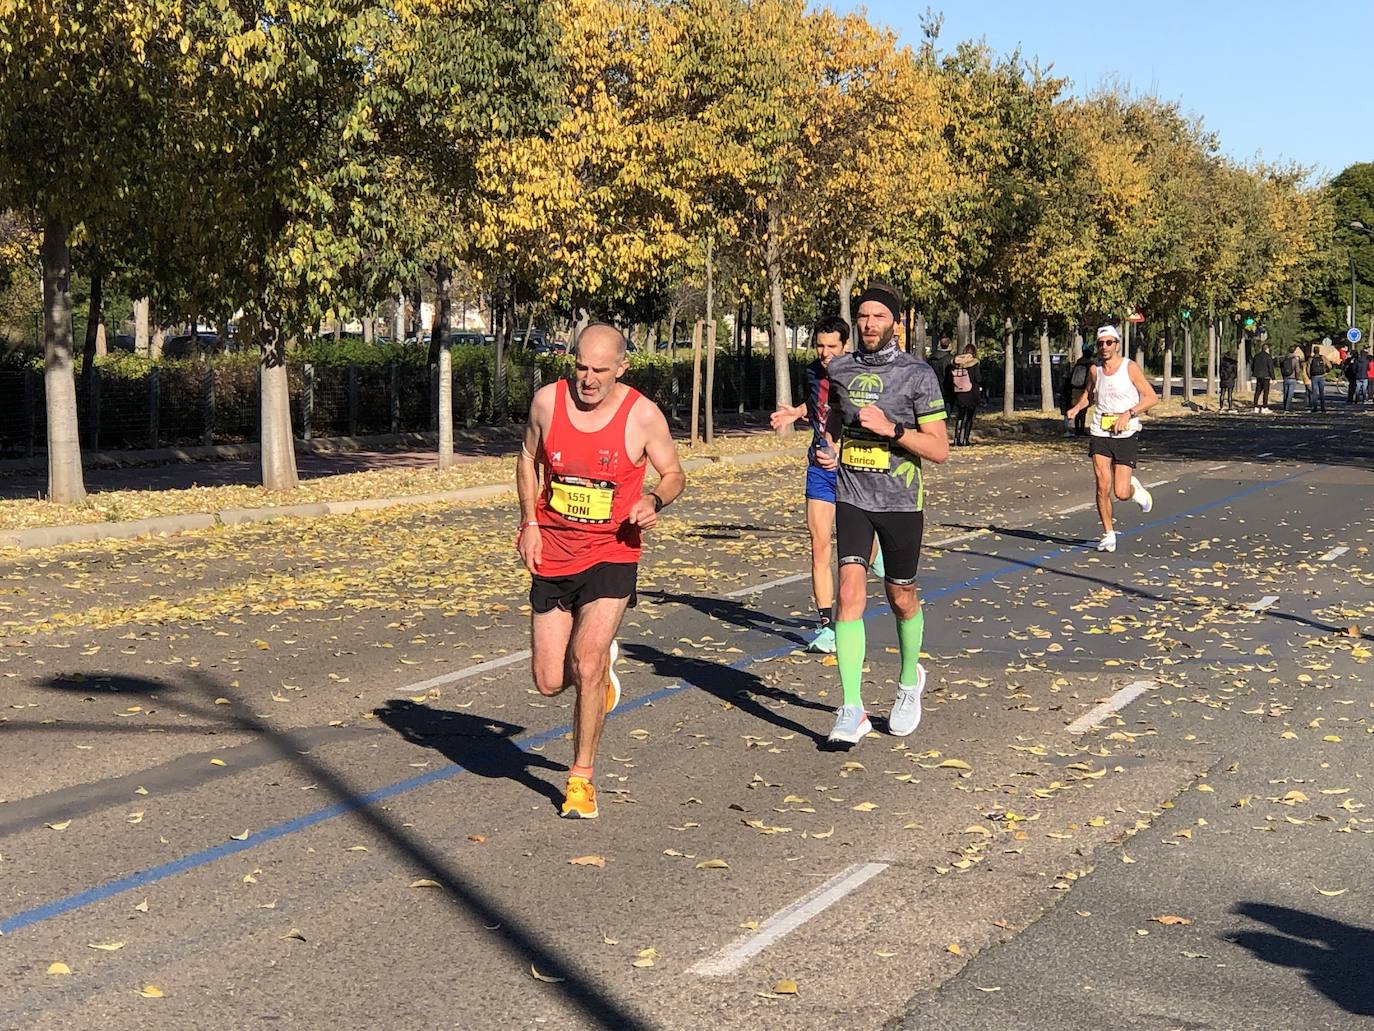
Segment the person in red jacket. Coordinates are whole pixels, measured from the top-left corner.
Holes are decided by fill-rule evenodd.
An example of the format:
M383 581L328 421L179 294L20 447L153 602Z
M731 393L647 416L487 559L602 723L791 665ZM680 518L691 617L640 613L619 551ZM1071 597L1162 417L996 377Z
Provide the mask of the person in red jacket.
M573 736L574 757L560 814L573 819L598 817L593 763L606 717L619 701L620 685L613 668L618 651L615 640L626 609L634 603L643 532L655 527L660 509L675 500L685 487L685 478L665 416L655 404L619 380L628 369L626 337L611 325L596 323L585 328L577 341L573 376L542 387L533 399L516 474L522 520L515 544L531 576L532 669L537 691L552 697L571 685L576 691ZM642 492L647 464L661 477L652 493Z

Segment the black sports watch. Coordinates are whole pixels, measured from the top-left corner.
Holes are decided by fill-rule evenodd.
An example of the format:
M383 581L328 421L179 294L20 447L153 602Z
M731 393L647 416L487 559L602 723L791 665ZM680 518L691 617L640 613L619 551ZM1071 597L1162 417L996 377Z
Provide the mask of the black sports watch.
M904 423L898 422L894 424L894 429L892 438L894 441L899 440L904 435L908 428Z
M651 492L649 496L653 499L654 509L656 513L662 510L664 503L662 498L654 492Z

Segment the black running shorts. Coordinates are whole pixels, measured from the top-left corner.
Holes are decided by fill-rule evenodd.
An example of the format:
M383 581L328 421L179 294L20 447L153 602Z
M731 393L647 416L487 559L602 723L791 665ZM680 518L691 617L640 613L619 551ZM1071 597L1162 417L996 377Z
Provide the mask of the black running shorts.
M898 585L913 585L916 580L924 527L923 512L869 512L845 502L838 502L836 509L836 527L839 564L868 564L875 535L882 550L886 582Z
M1128 436L1090 436L1089 455L1103 455L1109 457L1115 465L1135 468L1137 464L1138 434L1132 434Z
M557 577L534 576L529 596L532 610L539 614L547 613L556 607L571 612L592 601L605 598L628 598L630 608L637 604L637 563L602 562L578 573Z

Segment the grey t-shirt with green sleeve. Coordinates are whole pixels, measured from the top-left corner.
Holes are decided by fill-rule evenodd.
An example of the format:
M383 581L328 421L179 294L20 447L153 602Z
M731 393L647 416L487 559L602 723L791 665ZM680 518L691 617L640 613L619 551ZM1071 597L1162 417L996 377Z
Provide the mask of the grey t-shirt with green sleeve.
M911 428L947 418L943 398L935 371L924 359L900 350L892 343L872 354L859 350L834 357L829 364L831 427L840 426L837 500L871 512L920 512L925 502L921 458L889 440L870 433L859 425L859 409L875 404L889 420Z

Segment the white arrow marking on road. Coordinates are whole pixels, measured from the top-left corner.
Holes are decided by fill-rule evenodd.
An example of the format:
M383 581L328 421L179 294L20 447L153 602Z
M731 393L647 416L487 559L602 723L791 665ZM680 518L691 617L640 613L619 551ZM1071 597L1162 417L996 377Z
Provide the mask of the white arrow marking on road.
M888 862L870 862L851 866L811 892L781 910L762 924L757 932L740 938L714 955L690 967L688 972L701 976L726 976L735 972L752 958L889 867Z
M1078 736L1098 725L1110 716L1114 715L1141 695L1155 687L1154 681L1144 681L1135 682L1119 690L1106 701L1098 705L1074 721L1066 727L1066 733L1071 736Z
M1266 610L1279 601L1279 596L1265 596L1256 602L1248 603L1245 608L1257 612Z
M1349 547L1341 546L1333 549L1320 557L1319 561L1326 562L1331 562L1345 554L1350 550Z

